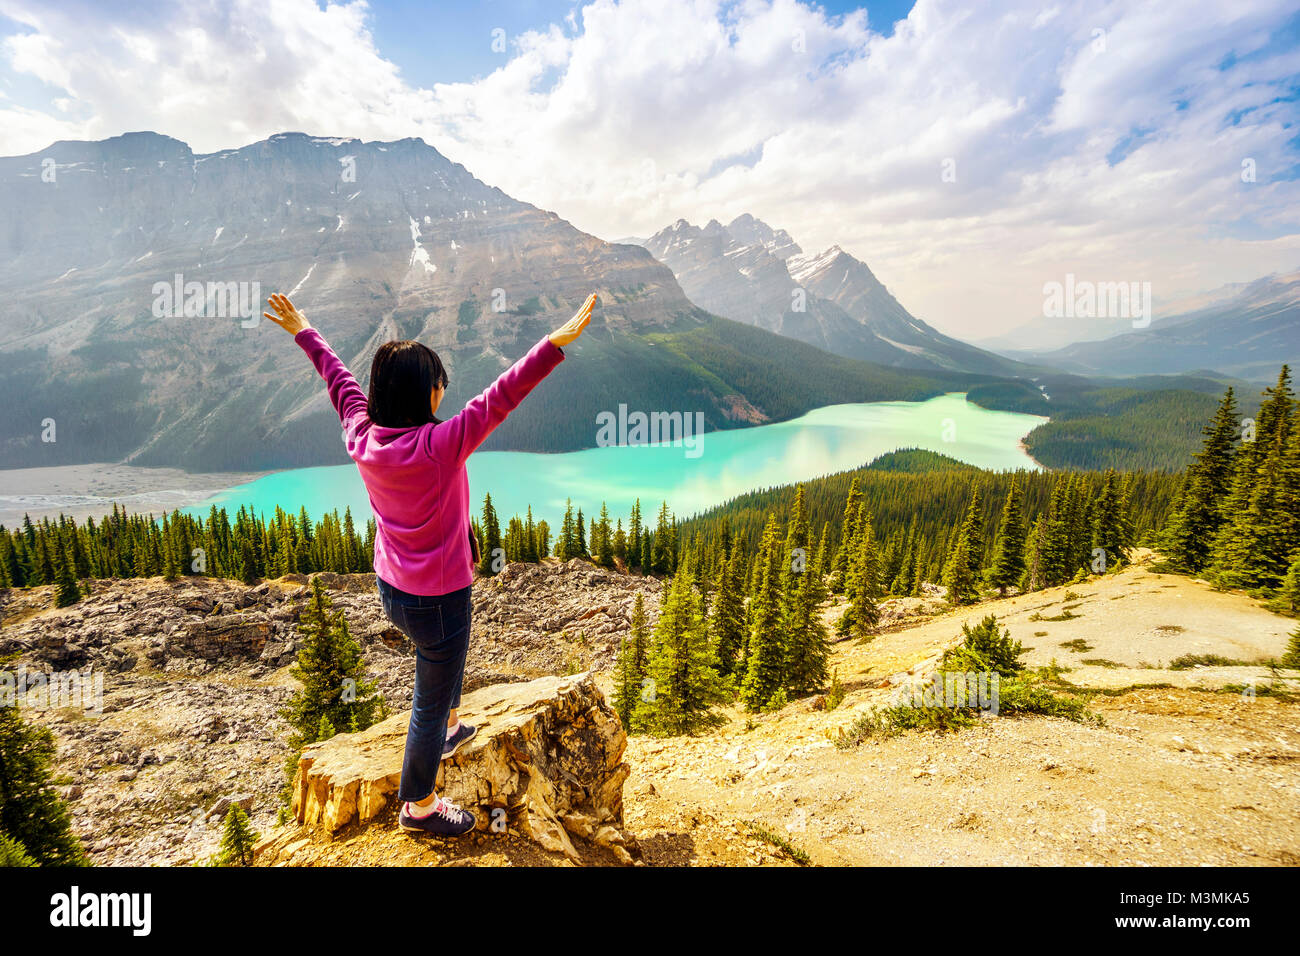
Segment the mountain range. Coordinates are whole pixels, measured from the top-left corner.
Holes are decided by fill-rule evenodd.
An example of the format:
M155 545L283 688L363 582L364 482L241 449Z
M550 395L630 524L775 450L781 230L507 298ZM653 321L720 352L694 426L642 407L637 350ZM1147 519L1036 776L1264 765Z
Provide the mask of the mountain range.
M899 367L1021 376L1032 373L1026 365L946 336L910 314L863 263L836 245L816 254L806 254L785 230L775 229L746 213L725 226L713 219L701 228L681 219L641 243L672 270L689 299L712 313L806 342L832 353Z
M337 421L302 354L278 328L258 317L270 291L287 292L365 383L376 345L391 338L419 338L439 350L452 378L444 408L456 409L597 290L601 305L563 372L564 386L543 388L493 435L488 447L555 452L594 445L596 414L624 403L646 410L703 411L708 429L790 418L821 404L924 398L978 381L970 375L906 370L831 355L774 333L714 316L686 296L671 270L639 246L606 242L482 182L418 138L381 143L287 132L245 147L201 155L170 137L144 131L97 142L62 141L29 156L0 158L0 294L0 399L9 413L0 420L0 452L9 467L116 460L199 470L256 469L346 461Z
M1166 421L1170 390L1203 404L1222 384L1222 376L1113 380L1113 376L1198 368L1272 377L1279 362L1295 354L1296 277L1275 277L1207 298L1178 321L1159 318L1151 329L1019 361L946 337L910 314L862 262L837 247L807 256L788 234L749 216L697 228L682 220L645 241L607 242L485 183L418 138L383 143L285 132L242 148L198 155L179 140L143 131L96 142L64 141L29 156L0 158L0 405L0 459L9 467L116 461L207 471L254 470L347 462L336 416L300 351L259 312L270 291L289 293L366 386L371 355L383 340L416 337L440 351L451 377L445 409L456 409L596 291L601 302L556 384L541 388L489 439L486 448L555 452L593 447L599 413L617 410L702 412L707 430L789 419L819 406L852 402L919 400L959 389L984 406L1053 416L1034 448L1044 464L1090 467L1122 462L1178 467L1197 427ZM1137 452L1105 429L1115 387L1124 386L1141 435ZM1161 424L1178 433L1166 449L1148 449Z
M1272 381L1283 362L1300 363L1300 271L1266 276L1249 283L1232 285L1198 298L1184 310L1156 311L1148 328L1130 330L1098 341L1078 342L1059 349L1029 354L1025 359L1086 375L1127 375L1179 373L1206 369L1252 381Z

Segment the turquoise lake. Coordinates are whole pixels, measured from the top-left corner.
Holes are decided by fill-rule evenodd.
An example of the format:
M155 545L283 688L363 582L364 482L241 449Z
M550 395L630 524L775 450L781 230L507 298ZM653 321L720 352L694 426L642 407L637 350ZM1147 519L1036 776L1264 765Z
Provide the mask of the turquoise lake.
M602 447L557 454L487 451L471 455L468 465L473 510L479 512L484 493L490 493L503 527L509 518L531 506L535 517L558 529L567 498L587 516L597 516L604 501L612 518L626 517L639 496L644 517L651 522L662 500L682 519L754 489L800 481L864 465L891 451L913 447L927 449L991 470L1040 469L1020 440L1047 418L985 409L967 402L963 393L950 393L922 402L891 402L826 406L789 421L693 436L694 449L668 444ZM242 504L269 515L277 505L292 513L304 506L312 517L349 506L359 525L371 516L368 498L355 466L350 464L281 471L227 490L185 511L202 517L213 504L234 511Z

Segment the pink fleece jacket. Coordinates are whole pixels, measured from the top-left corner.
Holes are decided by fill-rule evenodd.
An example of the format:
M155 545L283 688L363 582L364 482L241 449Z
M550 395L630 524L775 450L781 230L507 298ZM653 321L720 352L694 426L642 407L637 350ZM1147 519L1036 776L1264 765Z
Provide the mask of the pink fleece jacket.
M438 596L458 590L472 583L473 565L469 543L469 491L465 460L548 373L564 359L564 353L546 337L450 420L413 427L389 427L373 424L368 417L367 399L353 376L316 329L304 329L294 337L327 385L329 395L344 427L345 446L361 473L376 520L374 568L377 575L392 586L412 594Z

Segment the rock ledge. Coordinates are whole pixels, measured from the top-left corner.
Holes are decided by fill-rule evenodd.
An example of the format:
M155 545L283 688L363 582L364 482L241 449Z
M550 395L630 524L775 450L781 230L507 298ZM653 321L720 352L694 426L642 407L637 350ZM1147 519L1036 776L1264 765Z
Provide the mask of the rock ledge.
M479 729L476 737L459 755L442 763L437 791L478 815L478 829L490 834L510 830L531 838L545 849L580 860L571 838L578 837L609 849L623 864L633 863L623 831L623 786L630 768L623 760L627 739L621 723L588 672L566 677L543 677L524 683L497 684L465 694L460 712ZM327 839L352 824L364 825L395 804L409 715L405 710L357 734L343 734L303 749L293 786L292 812L301 827ZM302 833L270 839L259 851L285 846Z

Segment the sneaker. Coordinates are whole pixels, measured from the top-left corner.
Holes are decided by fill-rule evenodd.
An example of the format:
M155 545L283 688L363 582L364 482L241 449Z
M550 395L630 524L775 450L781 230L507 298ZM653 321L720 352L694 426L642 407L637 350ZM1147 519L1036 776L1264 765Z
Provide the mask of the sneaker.
M441 759L446 760L456 753L476 735L476 728L461 721L455 734L449 737L445 741Z
M399 827L407 831L428 833L443 836L459 836L475 828L476 820L475 815L440 797L432 810L427 816L417 817L408 814L408 804L404 802L398 819Z

